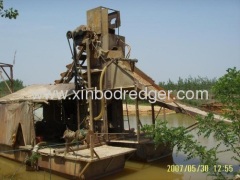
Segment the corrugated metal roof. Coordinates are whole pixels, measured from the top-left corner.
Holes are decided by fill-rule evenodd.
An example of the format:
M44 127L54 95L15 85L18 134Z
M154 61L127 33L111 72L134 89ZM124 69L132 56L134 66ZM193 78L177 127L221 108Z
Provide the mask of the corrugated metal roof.
M19 101L42 101L55 100L59 100L63 99L68 96L73 94L73 90L75 89L75 85L71 83L72 84L59 84L53 85L55 84L41 85L31 85L24 88L16 92L0 98L0 103L14 102Z

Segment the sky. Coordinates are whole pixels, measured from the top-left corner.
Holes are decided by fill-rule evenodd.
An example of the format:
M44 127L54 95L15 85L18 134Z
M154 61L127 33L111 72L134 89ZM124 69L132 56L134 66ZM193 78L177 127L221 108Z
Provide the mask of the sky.
M25 85L38 84L53 84L55 80L60 78L60 73L66 70L66 64L71 63L71 55L66 37L66 32L74 29L80 25L86 25L86 11L99 6L109 7L120 11L121 15L121 20L120 35L125 36L127 42L132 48L130 58L134 58L138 59L137 66L151 77L156 83L170 79L176 82L179 77L186 78L190 76L194 77L198 76L212 78L218 78L224 75L227 69L235 66L240 69L240 0L150 0L146 1L134 0L58 0L4 0L4 8L13 7L19 11L19 15L16 20L11 20L0 17L0 62L13 64L14 51L17 51L15 59L14 72L14 78L22 80Z

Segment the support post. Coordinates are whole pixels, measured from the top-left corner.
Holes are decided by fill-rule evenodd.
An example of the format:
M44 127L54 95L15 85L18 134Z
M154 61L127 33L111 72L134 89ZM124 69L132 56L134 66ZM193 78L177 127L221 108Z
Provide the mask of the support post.
M78 77L79 75L77 67L78 63L77 54L76 45L74 39L73 40L73 52L74 68L74 72L75 72L74 76L75 90L78 91L80 87L79 88ZM79 107L80 109L79 103L80 103L78 98L76 98L76 106L77 122L77 126L79 131L80 129L80 112Z
M91 134L90 137L90 154L92 160L94 157L94 135Z
M136 120L137 134L137 140L139 144L140 141L140 130L139 115L139 100L137 96L135 105L136 113ZM137 91L137 88L134 89Z
M4 73L7 77L10 82L10 87L9 87L4 78L1 73L1 77L0 78L2 78L10 92L11 93L15 92L14 91L14 87L13 74L13 65L10 64L0 63L0 66ZM9 67L10 69L10 77L9 75L4 68L6 67Z
M81 125L80 118L80 100L77 99L77 126L79 131L80 129L80 123Z
M108 128L108 122L107 113L104 113L103 124L104 122L104 133L106 133L105 136L107 137L105 137L108 142L109 140L109 136L108 131L109 133ZM105 99L104 106L105 112L107 112L107 104Z
M10 78L11 86L12 94L14 91L14 87L13 74L13 66L10 66Z
M86 45L87 61L87 70L88 86L88 90L92 90L91 83L91 63L90 58L91 60L90 53L90 47L89 49L90 43L88 38L86 41ZM93 125L93 117L92 100L92 93L88 93L88 100L89 108L90 124L90 131L94 132ZM94 156L94 150L93 152L94 144L93 135L91 135L90 138L90 152L92 160Z
M152 124L155 125L155 115L154 104L151 104L152 118Z
M3 81L8 89L11 94L12 92L11 88L10 88L2 75L2 72L0 70L0 77Z

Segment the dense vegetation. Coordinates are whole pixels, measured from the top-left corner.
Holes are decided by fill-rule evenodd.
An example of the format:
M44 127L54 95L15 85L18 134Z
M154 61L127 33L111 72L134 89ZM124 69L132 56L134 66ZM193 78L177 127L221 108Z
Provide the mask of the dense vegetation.
M175 82L170 79L166 82L163 81L158 84L161 87L165 90L170 90L172 91L172 95L176 97L177 93L177 91L181 90L186 91L190 90L194 92L195 92L198 90L206 90L208 91L208 95L207 99L204 95L204 99L197 99L195 96L192 100L184 99L180 100L182 104L183 103L188 104L192 106L196 106L198 107L202 105L202 104L206 104L210 102L214 102L214 96L212 90L212 88L215 84L217 80L215 79L217 78L210 79L206 77L201 77L199 76L194 78L190 76L189 77L184 79L180 77L179 78L177 82ZM126 96L126 100L128 104L135 104L136 101L132 99L127 95ZM139 100L139 104L143 104L149 105L149 101ZM197 93L196 96L200 97L199 93L198 95Z
M224 110L223 117L233 122L227 125L224 121L215 121L212 112L206 117L196 117L199 125L198 132L199 137L201 135L206 138L213 136L218 144L214 147L209 148L201 145L198 141L193 138L193 137L184 127L170 128L167 127L167 123L161 121L157 122L155 126L151 125L145 125L142 129L147 135L153 138L156 145L157 146L162 143L170 143L170 147L177 147L177 150L183 152L187 155L187 159L199 158L201 165L206 165L210 168L206 171L219 180L232 178L226 175L230 172L232 173L234 169L232 165L222 166L222 165L218 158L223 152L231 151L233 155L228 160L235 160L240 164L240 147L239 149L240 134L240 71L235 68L230 68L225 75L218 79L213 87L213 92L216 99L224 105ZM222 144L226 147L224 150L220 150L220 145ZM220 166L220 170L218 169Z
M173 91L173 95L176 96L177 91L181 90L186 91L191 90L194 92L196 92L198 90L207 90L208 92L208 99L200 100L195 98L191 100L184 99L180 101L194 106L199 106L204 103L206 103L212 101L213 97L212 88L215 84L217 80L215 79L217 78L211 79L210 79L206 77L201 77L199 76L194 78L190 76L188 78L184 79L183 80L180 76L177 82L173 82L173 81L169 79L167 82L159 82L159 84L158 85L166 90L171 90Z
M6 84L7 83L10 88L10 83L8 79L6 82L6 83L3 81L0 82L0 97L2 97L8 94L10 94L10 92L7 87ZM23 88L24 88L23 81L22 81L18 79L17 79L15 80L14 81L14 92L19 90Z

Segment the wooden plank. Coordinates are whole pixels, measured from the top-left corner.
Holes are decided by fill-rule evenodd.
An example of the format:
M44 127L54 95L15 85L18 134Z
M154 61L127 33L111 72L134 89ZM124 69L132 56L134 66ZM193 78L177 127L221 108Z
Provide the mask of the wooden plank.
M92 162L118 156L131 153L137 150L133 148L117 147L105 145L101 145L103 146L95 147L94 149L98 155L99 157L99 159L96 155L92 160L91 158L89 149L80 150L72 152L65 154L64 153L58 154L55 153L54 149L47 148L41 149L38 152L42 155L47 156L51 155L52 156L57 156L62 157L66 159L77 161Z

